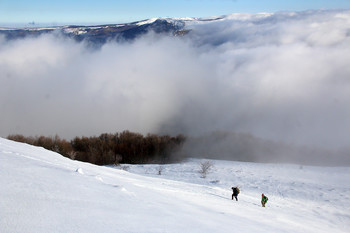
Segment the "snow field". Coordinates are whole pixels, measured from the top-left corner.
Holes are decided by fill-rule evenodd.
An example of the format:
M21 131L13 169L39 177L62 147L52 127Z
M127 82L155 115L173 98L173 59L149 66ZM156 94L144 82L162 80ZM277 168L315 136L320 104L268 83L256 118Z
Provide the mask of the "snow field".
M179 164L161 165L128 165L128 172L116 167L102 167L67 159L56 153L44 149L10 141L0 137L0 232L154 232L330 232L349 232L350 226L350 167L318 167L283 164L261 164L225 161L213 161L214 166L205 179L198 173L200 160L190 160ZM238 202L231 200L231 186L240 186L241 192L238 197ZM270 198L265 209L260 206L261 193L265 193ZM158 175L159 166L162 166L162 174Z

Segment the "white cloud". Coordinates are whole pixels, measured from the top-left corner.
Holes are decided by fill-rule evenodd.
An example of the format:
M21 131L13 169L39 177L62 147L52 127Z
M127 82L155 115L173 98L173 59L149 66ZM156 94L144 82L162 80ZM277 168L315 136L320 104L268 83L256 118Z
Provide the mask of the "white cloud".
M0 108L2 119L0 130L3 137L11 133L21 133L27 135L53 135L57 133L63 137L86 136L126 129L143 133L154 132L198 134L214 130L228 130L251 133L261 137L300 144L310 144L334 147L347 145L350 129L350 111L348 107L350 99L350 69L348 63L350 59L350 24L348 11L325 11L319 12L283 13L241 19L237 16L227 20L191 26L193 30L184 38L173 38L148 35L129 43L108 43L98 50L91 51L83 44L53 35L13 41L1 40L0 57Z

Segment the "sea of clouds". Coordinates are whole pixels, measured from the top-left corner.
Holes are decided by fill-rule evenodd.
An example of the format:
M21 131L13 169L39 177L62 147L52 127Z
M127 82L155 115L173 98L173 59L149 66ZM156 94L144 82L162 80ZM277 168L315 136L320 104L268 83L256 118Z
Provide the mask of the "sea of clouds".
M78 42L56 34L46 34L39 37L13 40L0 39L0 88L1 136L18 133L26 135L57 135L69 139L78 136L90 136L102 133L128 130L142 133L179 134L197 136L214 131L240 132L250 134L260 138L294 144L336 149L349 146L350 128L350 11L336 11L291 12L268 14L233 14L222 20L188 24L185 28L191 30L184 38L150 33L130 42L110 42L97 49L92 49L83 42Z

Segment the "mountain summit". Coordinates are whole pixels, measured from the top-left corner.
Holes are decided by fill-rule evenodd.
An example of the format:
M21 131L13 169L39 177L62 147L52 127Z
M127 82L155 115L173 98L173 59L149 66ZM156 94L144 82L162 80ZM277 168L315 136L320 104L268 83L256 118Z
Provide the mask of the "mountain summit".
M183 29L185 25L185 19L156 18L125 24L113 24L93 26L76 26L76 25L56 27L30 28L20 28L16 29L4 28L0 29L0 35L4 35L7 40L29 37L35 37L47 33L57 33L74 39L77 41L85 41L97 45L101 45L109 41L119 41L132 40L149 32L153 32L157 34L184 35Z

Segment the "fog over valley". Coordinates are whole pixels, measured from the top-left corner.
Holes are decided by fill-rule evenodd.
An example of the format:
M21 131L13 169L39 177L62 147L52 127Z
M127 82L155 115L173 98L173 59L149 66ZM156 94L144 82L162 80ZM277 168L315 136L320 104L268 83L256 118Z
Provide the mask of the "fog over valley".
M227 146L235 145L236 154L247 152L247 156L254 154L252 160L262 160L256 156L294 156L302 154L312 154L312 160L324 159L350 163L348 158L350 131L350 10L327 11L285 12L270 14L232 14L216 20L183 20L182 34L160 33L151 30L131 40L108 40L97 48L83 40L79 41L55 32L14 39L9 39L0 33L0 111L1 115L0 136L5 137L10 134L39 135L58 135L69 140L76 136L90 136L108 132L128 130L142 133L171 134L183 134L191 138L191 146L186 146L187 152L197 155L212 151L212 156L226 153ZM239 151L239 144L231 143L243 140L245 148ZM202 143L214 135L221 140ZM267 148L279 148L271 153Z

